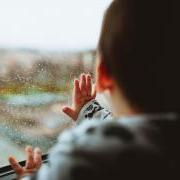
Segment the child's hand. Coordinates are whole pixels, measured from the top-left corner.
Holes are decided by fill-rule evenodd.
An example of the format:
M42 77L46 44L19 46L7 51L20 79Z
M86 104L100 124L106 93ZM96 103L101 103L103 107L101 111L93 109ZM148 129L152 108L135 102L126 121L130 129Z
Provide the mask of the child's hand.
M18 177L19 178L27 174L31 174L37 171L40 167L42 163L42 153L40 149L39 148L35 148L33 152L33 150L32 147L28 146L27 148L26 146L25 152L26 150L27 158L26 163L24 167L22 167L14 157L10 156L9 159L10 165L11 165L13 170L14 170Z
M92 85L92 80L90 75L81 74L80 76L80 80L76 79L74 81L74 85L72 99L72 106L70 107L65 107L63 108L63 112L69 116L74 120L77 120L78 115L82 107L88 102L96 97L96 93L95 89Z

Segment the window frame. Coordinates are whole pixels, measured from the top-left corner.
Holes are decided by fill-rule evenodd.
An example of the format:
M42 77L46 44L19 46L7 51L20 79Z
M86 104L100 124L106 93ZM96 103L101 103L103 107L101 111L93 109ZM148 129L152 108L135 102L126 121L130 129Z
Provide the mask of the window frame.
M8 166L4 166L0 168L0 179L6 177L10 175L15 174L14 170L12 169L11 165L6 165ZM42 154L42 161L43 163L47 163L48 161L48 154L44 154L43 156ZM20 161L19 164L22 166L24 166L26 161L25 159L24 161Z

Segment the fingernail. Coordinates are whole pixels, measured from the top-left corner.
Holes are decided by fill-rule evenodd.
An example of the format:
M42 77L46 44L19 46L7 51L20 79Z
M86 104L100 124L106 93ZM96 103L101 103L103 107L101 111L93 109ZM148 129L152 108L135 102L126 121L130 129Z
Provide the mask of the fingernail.
M33 150L32 146L27 146L25 149L26 151L30 152L34 151Z
M38 153L42 153L41 149L37 147L36 146L35 151Z

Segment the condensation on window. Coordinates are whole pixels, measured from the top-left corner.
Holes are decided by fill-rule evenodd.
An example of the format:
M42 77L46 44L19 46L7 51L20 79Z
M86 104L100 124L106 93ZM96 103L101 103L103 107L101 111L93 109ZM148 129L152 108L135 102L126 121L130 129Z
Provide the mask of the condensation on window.
M60 111L63 106L71 103L71 93L73 85L73 79L78 77L81 72L93 74L93 69L95 58L95 51L81 51L74 53L53 53L19 49L21 50L9 50L0 50L0 167L4 166L8 164L7 159L9 155L14 155L19 161L25 159L25 155L24 150L25 146L30 145L34 147L39 147L43 150L43 154L47 153L54 143L56 143L57 136L66 128L71 127L71 121Z

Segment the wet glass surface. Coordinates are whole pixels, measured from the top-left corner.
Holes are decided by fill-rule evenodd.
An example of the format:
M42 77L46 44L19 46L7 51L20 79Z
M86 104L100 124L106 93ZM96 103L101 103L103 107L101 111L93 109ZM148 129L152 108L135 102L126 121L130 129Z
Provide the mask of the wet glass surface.
M74 1L68 0L28 0L30 1L18 0L14 1L10 0L0 1L0 21L1 25L0 32L0 168L8 164L7 159L9 155L14 155L19 161L25 159L24 148L26 145L39 146L46 154L56 141L57 137L64 129L72 126L71 120L66 117L61 111L63 105L71 104L71 93L73 85L73 79L83 72L93 74L95 62L95 51L99 36L104 11L112 0L93 0L89 1L79 0Z
M93 66L95 59L95 51L86 51L63 55L60 53L55 56L51 55L51 59L41 53L37 54L22 51L14 52L7 50L0 54L1 63L0 80L0 155L0 167L7 165L7 158L10 154L16 156L18 160L25 160L24 147L27 145L31 145L34 147L39 146L43 151L43 153L47 153L48 151L56 141L58 135L66 128L71 127L71 121L60 111L63 106L71 103L71 93L73 85L73 79L79 76L80 73L85 72L92 74L93 70ZM32 59L28 57L29 53L32 55ZM24 59L19 60L22 55ZM14 58L14 53L16 53L16 58Z

